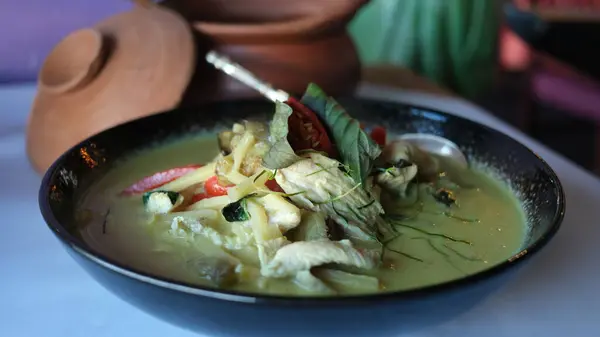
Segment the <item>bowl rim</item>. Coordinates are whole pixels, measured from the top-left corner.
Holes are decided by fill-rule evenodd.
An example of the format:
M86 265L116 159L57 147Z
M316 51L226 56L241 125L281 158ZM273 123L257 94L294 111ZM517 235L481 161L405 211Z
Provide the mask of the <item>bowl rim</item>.
M425 119L431 119L431 114L457 120L462 123L470 123L489 132L499 134L518 144L537 158L550 176L557 192L556 209L549 229L538 239L503 261L479 272L443 282L409 289L368 294L329 296L294 296L274 295L214 288L190 283L158 275L129 266L90 248L82 240L71 234L67 228L62 225L52 212L49 199L51 182L68 155L90 142L102 134L108 133L120 128L129 128L133 125L155 119L169 118L171 112L189 110L184 108L177 108L127 122L110 128L86 138L66 151L56 159L44 174L38 194L38 201L41 213L48 227L62 243L90 261L112 271L141 282L179 292L232 302L262 304L297 305L347 305L353 303L378 302L385 300L404 300L427 297L439 293L476 284L502 273L528 259L548 244L561 227L566 209L566 202L564 189L556 173L546 161L524 144L503 132L470 119L433 109L407 103L395 102L369 98L349 97L353 100L364 103L390 104L428 113L420 115ZM227 104L241 104L256 103L260 99L243 99L231 101L211 102L200 105L194 110Z

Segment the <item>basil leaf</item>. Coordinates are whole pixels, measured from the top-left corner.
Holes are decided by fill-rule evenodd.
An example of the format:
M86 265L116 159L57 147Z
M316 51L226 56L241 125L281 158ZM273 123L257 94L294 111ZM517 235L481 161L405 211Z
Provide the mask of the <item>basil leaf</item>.
M291 107L284 103L277 102L274 116L270 124L269 133L270 131L269 140L271 146L263 158L263 166L270 169L277 169L287 167L303 158L296 155L293 149L287 139L289 127L288 126L288 120L293 111Z
M314 111L324 122L328 128L340 155L342 161L349 169L349 173L355 182L364 184L366 179L371 171L375 160L381 154L381 150L378 144L373 141L360 127L360 123L349 115L343 107L334 99L326 95L320 87L313 83L311 83L300 101Z
M221 212L226 221L231 222L237 222L246 221L250 219L250 215L246 209L246 203L247 199L252 197L257 194L250 194L238 200L227 205L223 208Z

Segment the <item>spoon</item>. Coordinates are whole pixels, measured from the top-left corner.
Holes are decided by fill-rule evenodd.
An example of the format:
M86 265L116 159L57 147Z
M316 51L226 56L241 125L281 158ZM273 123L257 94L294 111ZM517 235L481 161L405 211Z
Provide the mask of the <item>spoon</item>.
M291 95L284 91L279 89L275 89L272 85L260 79L255 75L240 65L232 61L228 58L214 51L209 51L205 57L206 61L217 69L236 79L259 92L268 99L274 102L293 102L299 104ZM432 154L453 159L462 167L468 167L468 161L463 153L455 143L445 138L429 134L414 133L400 135L399 139L404 140L418 147L424 151Z
M468 161L465 155L455 143L446 138L435 135L423 133L405 133L396 138L406 141L424 151L438 156L452 159L460 168L468 168Z

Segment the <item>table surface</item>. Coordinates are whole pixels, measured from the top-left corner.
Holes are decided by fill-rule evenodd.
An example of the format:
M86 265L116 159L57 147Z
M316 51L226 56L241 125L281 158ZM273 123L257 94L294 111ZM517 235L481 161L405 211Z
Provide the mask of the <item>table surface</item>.
M20 337L25 336L63 337L67 336L110 337L144 336L149 337L191 337L196 335L153 318L117 298L102 288L71 259L46 227L38 211L37 196L40 179L29 166L24 151L24 124L34 93L34 86L0 87L0 183L5 192L0 194L0 211L3 215L3 230L0 236L0 294L3 304L0 308L0 336ZM469 310L438 324L425 327L412 332L411 336L509 337L520 336L591 336L600 334L600 246L597 241L600 236L600 181L589 173L470 103L454 98L373 86L362 86L361 95L416 104L461 115L505 132L532 148L554 168L565 187L567 198L567 211L563 226L553 241L513 277L493 293Z

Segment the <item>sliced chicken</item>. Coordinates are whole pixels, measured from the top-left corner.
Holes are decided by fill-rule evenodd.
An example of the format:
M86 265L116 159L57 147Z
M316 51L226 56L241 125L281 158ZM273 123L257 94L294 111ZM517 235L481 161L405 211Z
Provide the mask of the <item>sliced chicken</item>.
M310 270L305 270L297 273L294 279L294 283L305 290L315 293L319 293L325 295L332 295L336 293L333 289L320 279L313 275Z
M290 202L279 195L273 194L268 194L263 197L256 199L265 209L269 223L277 226L283 234L284 233L291 229L295 228L301 221L301 214L300 209Z
M317 153L311 153L308 157L293 164L286 168L277 170L275 177L276 181L286 193L296 194L290 197L296 205L315 212L321 212L331 218L343 228L346 236L352 239L365 240L375 240L382 230L386 234L390 229L386 227L380 216L384 211L379 201L362 186L356 184L351 177L341 170L339 162Z
M300 271L304 271L309 270L313 267L331 263L341 264L366 269L371 269L377 266L380 255L378 251L372 251L359 249L355 248L349 240L333 241L322 241L295 242L284 246L277 251L273 259L261 270L261 274L268 277L281 277L294 276Z

